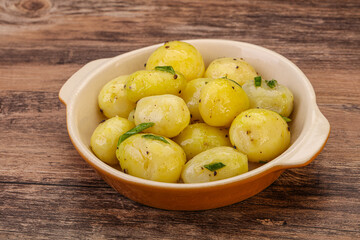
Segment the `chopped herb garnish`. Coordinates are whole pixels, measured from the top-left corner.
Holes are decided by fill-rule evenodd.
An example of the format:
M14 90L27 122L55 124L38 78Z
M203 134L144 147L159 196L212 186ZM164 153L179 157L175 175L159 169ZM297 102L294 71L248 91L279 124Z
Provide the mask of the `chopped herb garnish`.
M271 88L272 88L276 87L277 83L277 80L271 79L273 80L265 80L266 84Z
M155 140L158 140L168 144L170 144L164 137L160 136L158 136L150 134L147 134L142 136L144 138Z
M257 87L261 86L261 80L262 80L261 76L258 76L254 78L255 82L255 86Z
M155 70L168 72L174 75L176 75L175 71L172 66L157 66L156 65Z
M291 119L283 116L282 117L287 123L293 121Z
M221 77L221 79L225 79L231 81L237 85L241 87L241 85L235 81L231 79L227 78L227 76L223 76L225 77Z
M214 163L209 164L205 165L204 166L204 167L211 171L215 171L226 166L226 165L221 162L216 162Z
M267 161L264 161L260 160L259 163L267 163Z
M155 124L152 122L148 122L146 123L142 123L133 128L122 135L119 138L117 146L119 146L121 143L122 142L129 137L138 133L144 130L153 126Z

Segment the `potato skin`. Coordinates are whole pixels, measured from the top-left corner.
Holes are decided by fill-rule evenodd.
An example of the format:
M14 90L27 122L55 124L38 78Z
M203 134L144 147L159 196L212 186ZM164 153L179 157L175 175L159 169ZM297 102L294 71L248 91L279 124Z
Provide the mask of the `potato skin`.
M199 104L199 111L205 123L211 126L225 127L229 127L234 118L240 113L245 110L249 108L249 100L244 90L238 85L230 80L226 79L217 79L210 82L204 86L201 90Z
M283 118L277 113L273 111L264 109L250 109L243 112L236 117L231 126L229 131L231 143L236 146L237 150L246 154L250 162L257 162L264 163L272 160L286 150L290 143L290 132L287 124Z
M229 137L228 129L222 128L213 127L208 125L204 123L196 123L188 126L176 137L173 140L179 144L184 150L186 154L188 160L192 158L196 155L204 151L215 147L222 146L232 146Z
M175 95L165 94L166 95L161 95L146 97L138 101L134 116L136 125L146 122L152 122L156 124L152 127L143 131L153 133L170 138L177 136L190 122L190 112L183 99Z
M128 138L120 144L116 152L120 165L123 171L133 176L155 181L174 183L179 180L181 172L186 160L185 154L181 147L171 140L167 138L164 138L170 143L167 143L157 140L143 138L144 134L137 134Z
M200 78L203 76L205 69L205 65L202 56L198 50L193 46L185 42L177 41L171 41L166 43L154 51L149 58L146 64L146 70L153 69L157 66L173 66L174 70L179 72L183 74L188 81L193 79Z
M101 160L106 163L112 165L119 164L115 154L118 140L120 136L129 130L136 126L131 122L124 118L116 116L105 121L99 124L92 134L90 142L90 146L95 155Z
M135 102L144 97L156 95L169 94L177 95L179 96L186 86L187 82L185 78L182 74L178 72L174 75L168 72L161 71L157 70L140 70L130 75L128 80L126 83L126 90L127 96L130 101Z
M206 182L215 181L228 178L244 173L248 171L248 163L247 156L237 151L231 147L221 146L223 147L216 147L203 152L197 155L185 164L182 172L181 177L184 183L201 183ZM204 165L216 163L216 162L220 162L224 164L224 167L214 171L211 171L205 168Z
M204 77L216 79L217 78L226 77L235 81L242 85L257 76L255 69L249 64L245 61L239 58L219 58L211 62L205 72Z
M199 109L199 102L201 89L209 82L213 80L214 79L208 78L197 78L199 79L195 79L188 82L186 87L182 93L181 96L183 98L187 105L190 111L191 115L191 121L194 122L203 122L203 120L200 114Z
M98 102L99 106L103 113L107 118L111 118L115 116L118 116L126 118L129 114L131 110L135 108L135 103L129 101L126 95L126 91L124 87L127 80L128 80L129 75L120 76L110 81L104 85L100 92L98 96Z
M274 88L269 87L263 79L260 86L256 87L253 79L249 81L242 86L244 90L248 96L250 101L250 108L259 108L271 110L277 112L283 116L288 117L291 113L293 109L293 102L294 98L292 92L286 87L280 84L276 84Z

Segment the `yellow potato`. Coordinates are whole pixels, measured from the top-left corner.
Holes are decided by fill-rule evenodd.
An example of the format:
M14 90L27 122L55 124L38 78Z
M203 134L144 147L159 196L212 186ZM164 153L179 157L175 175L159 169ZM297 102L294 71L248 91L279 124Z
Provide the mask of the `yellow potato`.
M113 165L118 164L116 156L116 149L118 140L120 136L135 126L133 123L124 118L116 116L105 121L99 124L97 128L94 131L91 137L90 146L95 155L101 160L106 163Z
M269 87L266 81L261 80L261 86L256 86L253 79L242 86L244 90L248 96L250 101L250 108L257 108L268 109L277 112L283 116L288 117L291 113L293 109L293 100L294 98L292 92L286 87L273 81L273 87Z
M130 112L135 106L135 104L127 99L126 92L124 87L127 80L129 76L120 76L110 81L105 85L103 87L100 92L98 96L98 103L101 110L106 117L109 118L116 116L118 116L126 118Z
M200 78L189 81L181 96L183 98L187 105L190 111L191 115L191 121L194 122L203 122L203 120L200 114L199 109L199 104L200 94L202 87L206 85L209 82L213 80L214 79L206 78Z
M179 96L186 86L187 82L185 78L181 73L177 72L174 74L165 71L153 70L140 70L130 75L130 76L126 84L126 88L127 96L130 101L135 102L144 97L156 95L167 94L171 94Z
M157 66L171 66L177 71L182 73L188 81L193 79L200 78L203 76L205 69L204 61L199 51L193 46L187 43L178 41L170 41L172 42L167 42L162 46L155 50L149 58L146 64L146 69L148 70L153 69Z
M229 127L234 118L240 113L245 110L249 108L249 101L247 96L243 89L236 83L228 79L217 79L210 82L203 87L201 91L199 102L199 110L204 122L211 126L225 127Z
M134 116L136 125L147 122L152 122L156 124L152 127L143 131L145 132L149 132L161 135L169 138L177 136L190 122L190 112L183 99L175 95L165 94L166 95L161 95L146 97L138 101Z
M132 122L135 122L135 118L134 113L135 115L135 109L134 109L129 113L128 118L128 120Z
M184 183L199 183L206 182L215 181L228 178L242 174L248 171L248 163L247 156L237 151L231 147L226 147L216 147L203 152L197 155L185 164L182 172L181 177ZM221 167L216 170L216 166Z
M210 126L204 123L196 123L186 127L178 136L173 139L176 142L183 148L186 154L188 160L192 158L196 155L204 151L215 147L222 146L232 146L229 139L228 130Z
M290 132L287 124L283 118L277 113L270 110L262 109L250 109L243 112L237 116L231 125L229 132L231 143L241 152L242 152L248 156L249 161L264 163L272 160L286 150L290 143Z
M185 154L181 147L171 140L167 138L162 138L168 143L158 140L143 137L148 134L137 134L128 138L122 142L116 152L120 165L124 172L134 176L149 180L173 183L178 181L183 167L186 160Z
M217 79L216 78L226 77L235 81L242 85L244 84L258 75L253 67L249 64L240 58L220 58L211 62L205 72L204 77Z

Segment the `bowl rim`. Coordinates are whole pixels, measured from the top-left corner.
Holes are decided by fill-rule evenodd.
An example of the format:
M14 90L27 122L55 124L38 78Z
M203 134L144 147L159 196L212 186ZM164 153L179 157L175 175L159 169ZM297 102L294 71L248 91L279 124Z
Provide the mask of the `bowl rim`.
M284 62L288 66L292 68L301 78L304 82L305 86L308 91L309 96L308 100L309 104L307 111L308 118L314 121L305 121L303 129L297 138L287 150L273 160L257 168L237 176L215 181L203 183L172 183L160 182L139 178L122 172L105 163L96 157L87 146L82 143L79 137L75 134L76 130L75 124L72 120L74 105L79 94L86 84L97 74L107 67L126 57L144 52L150 49L155 49L163 44L161 43L145 47L116 56L112 58L106 59L94 60L102 63L98 68L87 70L83 79L74 91L70 99L66 100L62 95L65 90L65 84L60 91L59 96L60 100L66 105L66 116L68 133L73 144L76 149L82 157L87 162L94 168L104 174L109 175L119 180L125 181L133 184L150 186L156 188L176 189L178 190L214 188L239 182L250 182L267 174L276 171L288 168L305 166L315 159L317 155L321 152L325 145L330 133L330 126L322 146L316 152L312 153L308 160L300 164L287 166L284 162L298 152L297 146L306 140L307 132L303 130L310 127L318 117L324 117L320 112L316 103L316 98L314 90L310 82L303 72L292 62L280 54L266 48L254 44L243 42L230 40L216 39L194 39L190 40L180 40L191 44L214 43L219 44L236 45L263 51L274 56Z

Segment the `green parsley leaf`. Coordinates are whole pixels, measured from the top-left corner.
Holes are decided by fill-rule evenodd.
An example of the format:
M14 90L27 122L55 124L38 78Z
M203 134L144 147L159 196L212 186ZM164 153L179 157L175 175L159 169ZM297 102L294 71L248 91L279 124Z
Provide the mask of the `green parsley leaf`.
M272 88L276 87L277 83L277 80L271 79L273 80L265 80L266 84L271 88Z
M144 130L153 126L154 126L155 123L151 122L146 122L148 123L142 123L133 128L122 135L119 138L117 146L119 146L123 141L129 137L138 133Z
M155 140L158 140L168 144L170 144L164 137L160 136L158 136L150 134L145 134L147 135L142 135L143 139L144 138Z
M255 86L257 87L261 86L261 82L262 80L261 76L256 76L258 77L254 77L255 82Z
M155 70L161 71L168 72L174 75L176 75L175 71L172 66L157 66L156 65Z
M227 78L227 76L223 76L225 77L221 77L221 79L225 79L231 81L240 87L241 87L241 85L235 81L231 79Z
M213 171L217 170L226 166L226 165L221 162L214 162L216 163L212 163L210 164L204 165L205 168L211 171Z

